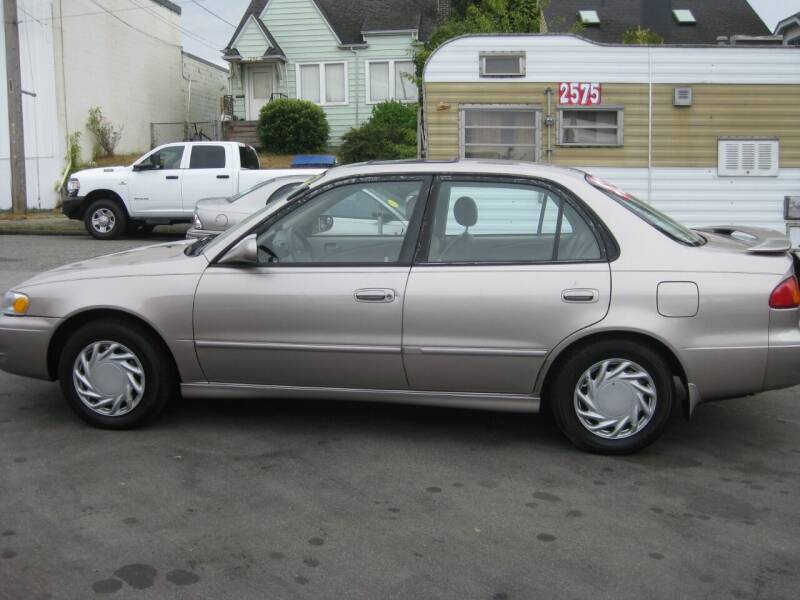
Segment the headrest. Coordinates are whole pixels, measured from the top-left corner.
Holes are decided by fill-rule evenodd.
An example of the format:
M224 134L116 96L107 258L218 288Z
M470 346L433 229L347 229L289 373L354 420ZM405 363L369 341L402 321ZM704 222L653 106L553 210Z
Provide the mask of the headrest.
M464 227L472 227L477 223L478 217L478 210L475 201L470 197L465 196L458 198L454 206L454 216L458 224Z

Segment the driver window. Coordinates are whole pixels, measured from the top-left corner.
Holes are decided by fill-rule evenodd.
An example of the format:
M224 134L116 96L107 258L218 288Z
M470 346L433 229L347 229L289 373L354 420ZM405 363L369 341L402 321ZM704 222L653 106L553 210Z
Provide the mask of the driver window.
M179 169L180 168L185 146L169 146L158 151L147 157L141 164L155 170Z
M423 188L424 181L372 181L340 186L319 194L270 226L258 235L259 263L302 263L309 264L332 263L344 264L377 263L393 263L398 262L407 231L410 215Z

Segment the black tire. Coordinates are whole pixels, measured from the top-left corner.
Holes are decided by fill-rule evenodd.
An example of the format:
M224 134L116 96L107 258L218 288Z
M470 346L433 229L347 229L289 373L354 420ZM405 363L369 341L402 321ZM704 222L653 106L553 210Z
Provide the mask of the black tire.
M606 340L582 348L570 353L560 365L548 393L548 401L557 425L567 438L581 449L597 454L622 455L636 452L650 445L660 437L670 418L674 401L672 374L668 364L660 354L642 344L627 340ZM649 421L638 431L622 439L608 439L594 433L581 423L575 408L575 391L584 373L594 365L608 359L625 359L637 364L651 377L656 393L655 406Z
M84 216L84 222L87 232L93 237L97 239L115 239L127 231L128 225L128 217L123 207L116 201L108 199L100 199L91 203L87 209ZM97 227L92 223L97 212L105 212L107 217L113 216L113 221L106 232L103 227Z
M176 388L176 378L172 361L160 340L144 328L132 325L121 319L107 318L90 323L80 328L69 337L59 357L58 374L62 391L70 407L85 421L91 425L106 429L131 429L144 425L159 415ZM144 388L141 398L132 410L119 416L103 415L86 405L80 398L73 377L73 370L80 353L91 344L104 341L116 342L123 345L135 355L142 367L144 374Z

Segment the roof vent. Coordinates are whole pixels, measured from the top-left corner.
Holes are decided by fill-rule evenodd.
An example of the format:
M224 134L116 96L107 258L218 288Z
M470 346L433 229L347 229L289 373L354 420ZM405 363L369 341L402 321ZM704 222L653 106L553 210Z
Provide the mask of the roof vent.
M582 10L578 12L578 17L581 23L588 26L593 25L600 25L600 18L598 12L595 10Z
M693 96L693 89L690 87L676 87L674 90L673 106L678 106L684 107L688 106L692 106Z
M687 9L677 9L672 11L674 17L676 21L679 25L695 25L697 22L691 10Z

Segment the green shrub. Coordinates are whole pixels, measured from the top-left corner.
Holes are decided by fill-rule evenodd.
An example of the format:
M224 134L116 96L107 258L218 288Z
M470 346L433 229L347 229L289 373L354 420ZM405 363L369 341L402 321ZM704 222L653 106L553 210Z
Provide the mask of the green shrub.
M322 151L327 145L329 134L329 126L323 109L310 101L291 99L277 99L266 104L260 111L258 130L258 134L265 151L282 154L308 153Z
M89 109L89 114L86 125L87 130L95 137L96 142L93 148L93 160L105 156L113 157L116 147L121 139L122 133L124 126L115 127L104 115L100 107L93 107Z
M628 30L623 33L622 43L630 45L659 45L664 43L664 38L659 34L649 29L640 27L636 27Z
M382 125L387 127L405 129L416 131L417 123L417 119L418 105L405 103L398 101L388 101L375 105L370 118L370 122L376 125Z
M338 156L341 163L362 162L372 160L392 160L417 157L417 105L391 101L375 105L371 118L359 127L350 129L343 137Z

